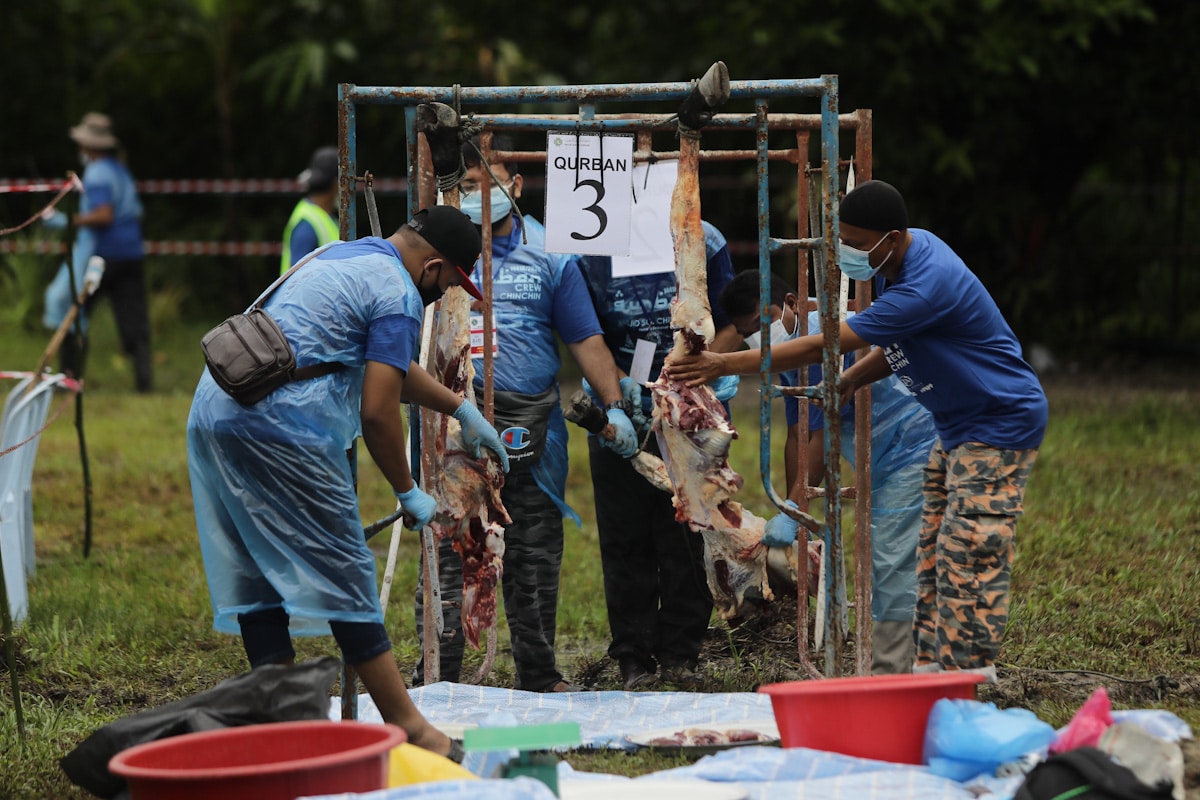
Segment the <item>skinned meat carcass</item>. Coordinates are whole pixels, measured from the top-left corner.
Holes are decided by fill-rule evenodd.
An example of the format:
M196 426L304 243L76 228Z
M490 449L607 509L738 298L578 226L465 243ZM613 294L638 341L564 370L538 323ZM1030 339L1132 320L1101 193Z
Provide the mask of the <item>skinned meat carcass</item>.
M464 636L472 647L478 648L480 632L495 629L497 590L502 571L504 525L511 521L499 495L504 482L504 472L496 457L485 449L481 458L472 457L463 443L460 423L452 417L426 409L422 410L423 489L437 501L437 511L429 526L439 540L448 537L463 560L463 597L461 614ZM470 354L470 297L461 287L451 287L442 298L433 332L428 371L440 382L462 397L473 403L473 369ZM495 636L489 636L487 659L481 673L485 675L494 656Z
M773 600L766 566L767 548L761 543L766 521L745 510L734 497L743 485L742 479L728 464L728 450L737 434L710 386L689 387L663 373L651 386L654 405L653 426L674 491L675 517L703 536L707 581L719 614L726 620L753 615L755 604ZM700 211L698 176L698 138L680 137L681 159L671 204L670 227L674 246L678 289L672 312L676 355L703 351L714 336L714 325L708 301L706 247Z
M767 549L761 542L766 521L745 509L734 497L744 481L727 463L729 445L736 436L719 401L709 386L689 387L662 377L652 385L655 407L653 423L668 474L673 484L676 518L702 535L707 580L717 611L723 619L745 618L756 613L758 604L774 600L767 573Z

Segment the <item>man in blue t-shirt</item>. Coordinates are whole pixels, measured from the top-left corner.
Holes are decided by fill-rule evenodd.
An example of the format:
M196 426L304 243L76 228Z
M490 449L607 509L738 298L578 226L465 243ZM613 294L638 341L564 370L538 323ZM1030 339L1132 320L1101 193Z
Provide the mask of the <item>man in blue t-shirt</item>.
M544 227L529 215L521 215L512 203L520 197L524 180L514 161L490 164L491 274L494 337L493 342L494 420L508 450L511 467L500 496L513 522L505 527L502 586L514 664L514 689L539 692L579 691L580 687L565 680L556 665L555 648L557 607L564 542L563 516L580 523L580 518L564 501L568 464L566 428L561 409L557 376L560 368L559 343L560 338L606 406L608 418L618 432L617 441L605 444L627 458L637 451L633 426L624 409L616 365L604 342L582 276L568 256L546 252ZM440 680L459 681L464 649L459 600L463 593L462 564L447 538L440 546L439 567L444 623L440 652ZM460 184L461 208L476 225L483 226L481 188L486 173L476 139L465 143L461 150L466 171ZM476 401L484 402L482 346L474 360ZM415 609L418 631L423 634L423 586L418 586ZM509 153L513 147L507 136L495 135L491 147ZM478 312L472 333L482 342L483 314ZM424 683L423 660L417 664L413 682ZM482 261L472 271L473 281L482 286Z
M873 280L877 298L869 308L840 324L841 347L847 351L875 345L870 353L844 373L839 392L846 403L857 389L893 374L931 412L939 437L925 471L923 523L918 550L915 671L978 669L994 682L995 664L1007 622L1011 565L1017 520L1022 512L1024 490L1047 424L1047 399L1034 371L1023 359L1019 342L984 286L947 244L928 231L909 228L906 204L898 191L886 182L871 180L850 191L840 204L840 268L854 280ZM701 353L668 366L673 377L697 384L724 374L750 374L758 370L758 355ZM779 346L771 368L781 370L821 361L823 338L810 335Z
M95 254L105 259L105 271L99 287L86 304L89 309L103 296L109 297L122 348L133 362L136 391L145 393L152 390L152 355L150 347L150 329L143 263L144 255L141 225L142 208L133 177L118 155L119 144L108 115L92 112L84 115L80 125L70 128L70 136L79 146L84 169L82 178L84 194L73 224L91 231ZM86 352L77 352L74 336L63 341L61 357L63 370L81 375Z
M424 307L455 285L479 296L467 273L481 248L478 234L462 212L444 205L422 210L387 239L372 237L332 245L316 254L268 296L264 307L285 335L300 367L337 363L341 369L284 384L253 405L243 406L219 388L207 369L201 375L187 421L188 462L194 508L216 630L240 635L251 667L294 662L291 636L333 635L347 664L353 666L386 722L405 728L410 743L443 754L452 752L452 742L426 720L410 699L392 651L377 590L375 556L364 538L354 474L346 454L359 431L377 466L395 492L411 530L421 530L435 514L437 502L413 483L406 451L401 402L410 402L455 417L462 425L464 440L477 458L487 447L507 470L507 456L497 433L478 410L415 363Z
M593 435L589 437L589 455L609 623L612 639L608 654L618 662L626 689L644 688L653 682L656 670L664 683L693 690L702 684L696 669L713 608L703 560L703 539L686 524L677 521L671 495L654 488L630 463ZM604 333L604 340L623 375L621 385L637 419L651 419L652 399L630 375L638 345L653 353L648 375L651 381L657 379L664 360L674 343L670 306L677 293L675 271L633 276L614 276L610 257L586 256L579 260ZM741 338L716 300L734 273L725 238L715 227L704 221L708 298L717 335L708 347L726 351L741 346ZM657 437L648 437L646 450L658 455ZM718 399L727 400L721 389L736 388L736 383L727 382L717 390Z

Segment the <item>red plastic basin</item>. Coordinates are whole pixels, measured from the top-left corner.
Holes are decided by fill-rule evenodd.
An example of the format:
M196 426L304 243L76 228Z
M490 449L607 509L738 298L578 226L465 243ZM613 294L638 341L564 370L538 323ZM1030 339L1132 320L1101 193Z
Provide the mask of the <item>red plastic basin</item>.
M294 800L297 796L370 791L386 788L390 751L406 741L406 733L397 726L346 721L302 721L252 725L181 735L135 746L117 754L109 762L109 771L127 779L132 800Z
M940 698L975 699L976 685L984 679L981 674L951 671L936 673L848 677L787 682L761 686L758 691L769 695L783 747L802 747L897 763L920 764L926 725L932 705Z

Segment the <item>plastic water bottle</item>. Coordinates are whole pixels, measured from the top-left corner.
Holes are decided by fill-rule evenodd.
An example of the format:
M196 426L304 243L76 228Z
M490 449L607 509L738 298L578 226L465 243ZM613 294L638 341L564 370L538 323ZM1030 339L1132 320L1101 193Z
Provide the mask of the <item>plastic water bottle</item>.
M105 259L97 255L92 255L88 260L83 279L83 288L88 296L94 293L100 285L106 266Z

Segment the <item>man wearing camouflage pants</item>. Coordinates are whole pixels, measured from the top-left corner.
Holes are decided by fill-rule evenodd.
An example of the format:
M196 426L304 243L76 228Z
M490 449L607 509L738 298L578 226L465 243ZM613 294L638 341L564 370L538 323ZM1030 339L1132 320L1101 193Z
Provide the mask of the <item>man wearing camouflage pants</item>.
M984 286L947 244L929 231L909 227L905 201L892 185L872 179L849 192L839 205L840 269L853 280L872 281L878 298L867 308L840 324L841 347L846 351L876 346L843 374L839 389L844 405L857 389L894 374L931 414L939 437L925 471L922 530L919 536L914 672L973 669L996 681L995 663L1007 622L1010 572L1017 520L1023 509L1023 493L1049 416L1046 398L1033 368L1023 360L1019 342ZM759 368L757 354L701 354L670 365L671 376L695 385L722 374L751 374ZM772 370L781 371L821 360L823 337L806 335L773 348Z

